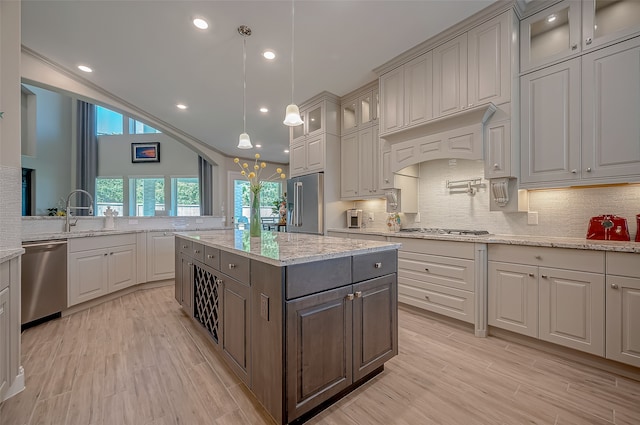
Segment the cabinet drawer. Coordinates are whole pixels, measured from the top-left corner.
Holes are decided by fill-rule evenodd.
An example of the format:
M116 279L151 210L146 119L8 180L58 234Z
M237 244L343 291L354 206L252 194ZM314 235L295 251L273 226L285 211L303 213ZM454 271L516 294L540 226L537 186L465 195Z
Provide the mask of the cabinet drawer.
M220 250L216 248L205 246L204 251L204 263L209 266L215 269L220 270Z
M474 324L475 306L475 301L474 294L470 292L452 288L417 281L398 276L398 301L420 308Z
M352 258L352 270L353 282L358 282L397 272L397 250L392 250L390 251L386 251L360 255L354 255Z
M341 257L318 262L313 262L287 266L286 273L286 282L285 291L287 300L298 298L303 296L317 293L347 285L352 283L351 266L351 257Z
M399 252L413 252L443 256L447 256L459 258L474 259L474 243L437 240L414 239L408 238L394 238L390 238L390 242L403 244Z
M569 269L595 273L604 273L605 267L605 252L598 251L558 248L539 247L490 244L488 247L488 260L501 262L532 265L564 269Z
M399 253L398 267L400 276L409 278L416 281L435 284L468 291L475 292L474 275L474 261L470 260L449 257L445 257L414 253L410 252Z
M69 252L80 252L89 250L107 248L116 246L136 244L136 233L127 234L103 236L72 238L68 240L68 248Z
M186 253L196 260L201 261L199 262L204 262L205 256L205 249L204 245L201 244L196 242L192 242L191 249L191 253Z
M176 240L178 244L179 251L187 255L192 256L192 241L187 239L181 238L177 238Z
M9 286L10 282L10 263L11 262L7 261L5 262L0 264L0 290L1 290Z
M640 278L640 254L630 253L608 252L606 254L606 275L613 275L633 277Z
M250 279L250 261L248 258L224 251L220 251L220 270L224 273L234 278L245 285L249 285Z

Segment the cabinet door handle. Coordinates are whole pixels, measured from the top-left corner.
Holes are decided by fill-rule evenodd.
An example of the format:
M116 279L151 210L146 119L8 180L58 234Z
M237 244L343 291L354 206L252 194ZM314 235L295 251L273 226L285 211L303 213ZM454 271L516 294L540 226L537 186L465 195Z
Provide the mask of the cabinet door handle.
M200 252L200 250L194 250L195 255L196 254L199 254Z
M493 166L494 169L498 169L499 168L499 164L497 163L496 162Z
M113 255L115 253L111 252L110 251L109 255Z
M187 263L188 266L192 266L194 264L190 262Z
M163 236L167 236L167 233L165 232L164 231Z
M347 294L346 298L349 302L350 301L354 299L354 294Z
M361 291L357 291L354 293L354 297L356 298L360 298L362 296L362 292Z
M108 254L109 253L104 253L104 256L107 256Z
M389 183L389 179L385 179L385 183Z
M577 42L575 45L574 43L571 47L572 50L576 50L578 47Z
M236 265L232 263L231 263L228 265L229 269L235 269Z
M541 275L542 278L546 279L549 277L546 275Z
M592 43L592 39L593 38L589 37L585 40L587 45L591 45Z
M189 247L187 245L182 245L184 246L181 248L186 249Z
M378 269L382 268L382 263L380 262L376 262L374 265L374 267Z
M577 174L577 170L576 169L572 169L571 172L571 173L576 174Z
M542 257L540 255L536 255L535 258L535 259L540 260L542 260Z
M427 272L430 272L429 268L425 268L426 273Z
M619 286L618 285L614 283L615 284L611 284L611 288L614 289L619 289Z
M215 257L213 255L209 254L207 256L208 259L212 259Z
M591 172L592 171L591 167L589 167L585 170L588 172Z
M534 277L536 276L532 273L529 273L528 276L530 277Z

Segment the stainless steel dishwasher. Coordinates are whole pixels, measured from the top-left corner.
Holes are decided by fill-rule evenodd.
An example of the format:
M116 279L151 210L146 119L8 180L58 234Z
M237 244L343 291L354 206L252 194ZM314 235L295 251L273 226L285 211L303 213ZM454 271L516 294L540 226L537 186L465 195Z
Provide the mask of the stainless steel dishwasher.
M62 310L66 309L67 303L67 240L56 240L55 241L24 243L25 253L22 257L21 278L22 283L21 298L21 305L22 309L21 320L23 329L56 317L60 317Z

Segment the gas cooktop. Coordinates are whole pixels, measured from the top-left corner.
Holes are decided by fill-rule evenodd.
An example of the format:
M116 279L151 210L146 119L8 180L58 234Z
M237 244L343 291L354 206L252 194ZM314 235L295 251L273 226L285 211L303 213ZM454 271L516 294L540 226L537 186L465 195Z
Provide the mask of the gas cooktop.
M490 233L485 230L477 230L455 229L433 228L405 228L400 230L400 232L416 232L430 234L455 235L475 235L473 236L489 235Z

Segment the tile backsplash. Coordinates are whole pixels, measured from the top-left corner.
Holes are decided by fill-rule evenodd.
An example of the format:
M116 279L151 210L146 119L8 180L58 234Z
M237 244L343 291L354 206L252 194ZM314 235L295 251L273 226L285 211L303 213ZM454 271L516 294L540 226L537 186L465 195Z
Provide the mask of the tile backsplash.
M613 214L627 218L630 233L632 240L637 232L636 215L640 213L640 184L593 187L540 190L529 191L529 211L538 212L538 225L528 225L527 213L508 213L489 211L489 193L488 180L482 180L482 185L472 197L463 190L450 190L446 188L446 181L484 177L484 166L482 161L457 160L451 163L447 160L438 160L421 163L418 194L419 222L415 222L416 214L402 214L403 227L437 227L487 230L495 234L529 235L536 236L558 236L584 238L590 217L605 214ZM374 221L367 224L369 228L386 229L385 200L356 201L355 207L363 209L365 220L371 211L374 215Z

